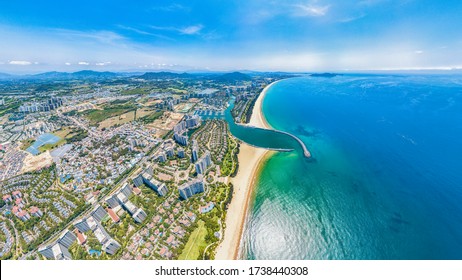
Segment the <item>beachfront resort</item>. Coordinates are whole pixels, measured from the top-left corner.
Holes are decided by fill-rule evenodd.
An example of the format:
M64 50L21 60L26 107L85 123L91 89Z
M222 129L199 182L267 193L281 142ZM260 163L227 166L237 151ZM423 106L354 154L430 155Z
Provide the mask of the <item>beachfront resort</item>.
M245 144L232 135L226 115L230 104L234 105L229 113L231 122L263 127L259 110L264 87L280 77L265 76L253 78L240 73L232 73L214 77L164 77L158 73L147 73L139 77L120 79L102 86L100 80L65 83L58 88L42 86L39 91L29 86L19 89L2 86L1 136L0 154L1 232L1 259L122 259L126 260L159 259L195 259L236 258L251 190L251 182L259 162L268 151Z

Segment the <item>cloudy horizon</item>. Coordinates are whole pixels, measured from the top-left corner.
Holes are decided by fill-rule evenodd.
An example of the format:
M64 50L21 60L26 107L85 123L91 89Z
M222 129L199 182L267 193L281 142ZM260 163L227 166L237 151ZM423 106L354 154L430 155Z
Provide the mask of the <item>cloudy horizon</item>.
M325 0L283 1L229 1L222 3L215 1L163 1L157 4L150 1L140 1L135 5L127 5L125 1L97 1L81 0L76 4L67 2L61 5L42 3L35 1L8 2L0 4L0 72L15 73L34 73L46 71L64 71L69 72L87 69L99 71L137 71L167 69L179 71L192 70L228 71L245 69L259 71L348 71L375 70L462 69L462 33L459 28L462 24L462 3L458 1L446 1L442 3L428 0L414 1L381 0L345 1Z

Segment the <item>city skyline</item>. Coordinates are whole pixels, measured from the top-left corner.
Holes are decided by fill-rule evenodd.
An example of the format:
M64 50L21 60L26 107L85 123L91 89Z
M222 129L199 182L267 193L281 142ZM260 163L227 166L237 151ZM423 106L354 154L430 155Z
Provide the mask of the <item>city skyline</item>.
M136 5L128 5L123 1L82 1L58 5L31 1L1 3L0 8L0 71L10 73L34 73L53 70L70 72L86 69L101 71L139 71L167 69L181 71L229 71L234 70L285 71L407 70L430 69L445 70L462 68L462 39L457 28L462 22L460 15L462 3L455 1L436 2L432 1L404 1L382 0L348 1L320 0L283 2L251 0L244 2L234 1L223 3L212 1L164 1L160 4L142 0Z

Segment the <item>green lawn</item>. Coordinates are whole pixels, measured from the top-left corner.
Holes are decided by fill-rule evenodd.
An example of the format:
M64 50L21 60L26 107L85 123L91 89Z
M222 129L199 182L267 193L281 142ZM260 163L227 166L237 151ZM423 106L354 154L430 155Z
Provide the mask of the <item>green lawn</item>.
M65 144L66 142L66 140L64 139L62 139L57 142L53 144L46 144L42 146L39 147L40 154L48 150L51 150Z
M159 111L161 112L154 112L150 114L139 118L139 120L143 121L145 123L151 123L155 121L158 118L163 115L163 111Z
M121 115L127 112L127 109L123 108L109 108L103 110L91 109L83 112L84 116L85 115L92 125L96 124L106 119L117 116Z
M205 236L207 235L207 231L204 223L201 219L199 222L198 220L198 227L194 230L190 236L188 241L182 253L179 257L178 259L181 260L196 260L199 256L201 252L199 250L200 247L205 248L207 245L205 241Z

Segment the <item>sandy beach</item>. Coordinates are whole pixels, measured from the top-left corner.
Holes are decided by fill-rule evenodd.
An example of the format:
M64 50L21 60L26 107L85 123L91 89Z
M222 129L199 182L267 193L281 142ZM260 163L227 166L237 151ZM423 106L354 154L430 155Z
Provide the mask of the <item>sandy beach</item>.
M272 152L262 148L257 148L241 142L238 158L239 164L239 169L237 175L230 180L234 186L234 190L233 197L228 209L226 219L226 227L224 231L224 237L217 249L215 259L222 260L228 260L237 259L239 251L240 243L249 204L253 189L254 181L258 173L259 166ZM269 84L262 92L259 96L254 106L249 124L256 127L266 128L270 128L264 117L261 110L264 97L268 89L273 84Z

